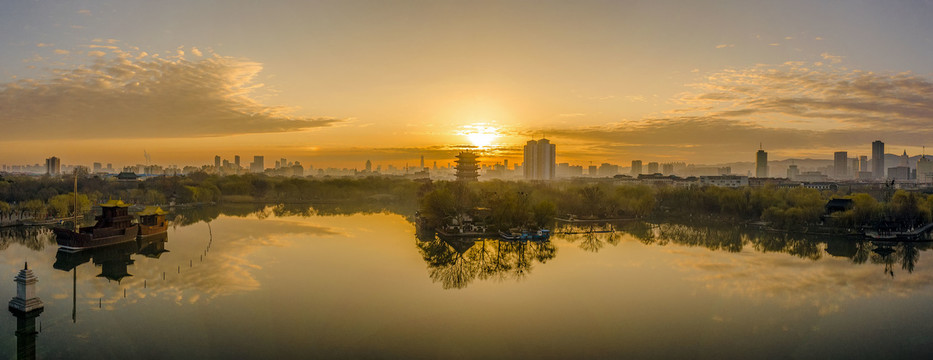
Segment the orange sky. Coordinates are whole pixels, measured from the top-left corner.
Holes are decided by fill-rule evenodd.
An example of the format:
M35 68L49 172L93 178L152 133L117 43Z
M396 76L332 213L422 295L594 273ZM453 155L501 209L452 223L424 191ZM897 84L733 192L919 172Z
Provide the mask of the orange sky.
M913 4L835 6L831 3L713 2L540 2L399 2L277 3L276 7L246 2L219 7L182 2L157 6L135 1L117 5L92 2L81 4L0 4L0 41L5 49L0 56L0 164L40 164L48 156L59 156L64 164L110 162L118 166L145 162L144 151L158 164L197 165L212 163L213 156L297 160L316 167L362 167L365 161L402 166L424 156L428 162L448 163L459 148L490 142L489 163L505 158L519 162L518 149L529 138L546 136L558 145L558 162L627 164L633 159L711 164L752 160L760 142L775 160L790 157L831 158L832 151L849 150L850 156L870 154L870 142L881 138L890 148L917 154L932 134L928 126L933 110L931 70L930 6Z

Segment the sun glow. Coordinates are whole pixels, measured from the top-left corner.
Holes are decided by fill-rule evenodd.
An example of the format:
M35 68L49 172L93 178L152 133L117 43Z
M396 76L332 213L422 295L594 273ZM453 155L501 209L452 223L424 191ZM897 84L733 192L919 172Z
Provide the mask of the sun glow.
M462 127L462 129L457 133L466 137L474 146L482 148L490 146L496 139L500 137L499 129L484 123L479 123L477 124L467 125Z

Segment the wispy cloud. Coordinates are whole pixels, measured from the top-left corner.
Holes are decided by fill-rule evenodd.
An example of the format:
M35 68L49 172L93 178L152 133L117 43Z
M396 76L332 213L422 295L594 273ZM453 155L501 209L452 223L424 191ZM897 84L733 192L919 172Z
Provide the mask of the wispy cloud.
M343 121L335 118L293 116L289 108L264 105L253 98L254 91L263 85L253 81L262 69L262 65L251 61L214 55L197 61L146 57L118 49L100 48L86 53L96 58L92 65L53 69L46 79L24 79L0 84L0 106L5 136L18 139L189 137L215 136L249 133L280 132L329 126ZM117 41L99 41L113 44Z
M843 56L838 56L827 53L829 52L825 52L821 54L822 58L830 61L831 63L836 64L842 62Z
M718 49L726 48L730 48L735 46L735 44L719 44L714 47Z
M794 151L809 148L862 146L879 138L906 144L922 144L933 136L933 130L929 126L929 119L933 119L933 80L909 73L876 73L841 69L825 66L809 68L799 61L773 66L762 65L744 69L733 69L710 74L673 102L682 106L658 116L600 126L546 130L550 135L582 143L593 156L627 156L631 154L667 154L685 159L729 159L764 140L772 145L772 150ZM836 58L827 54L826 59Z

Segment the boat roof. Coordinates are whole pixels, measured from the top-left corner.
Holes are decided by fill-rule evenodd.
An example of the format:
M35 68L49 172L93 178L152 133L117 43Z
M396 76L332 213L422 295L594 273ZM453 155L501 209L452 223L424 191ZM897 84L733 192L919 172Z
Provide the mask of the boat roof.
M136 215L142 216L157 215L163 215L168 214L158 206L147 206L140 212Z
M121 200L112 200L112 199L104 203L100 204L101 207L129 207L130 205L126 203Z

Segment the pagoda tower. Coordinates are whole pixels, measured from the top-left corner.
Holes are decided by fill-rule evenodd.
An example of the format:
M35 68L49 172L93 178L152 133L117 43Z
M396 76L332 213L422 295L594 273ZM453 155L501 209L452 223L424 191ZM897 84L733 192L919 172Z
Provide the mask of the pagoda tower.
M457 155L456 166L456 177L458 181L467 182L477 181L479 176L478 172L479 168L476 154L471 151L462 151Z
M9 307L10 311L17 311L23 313L28 313L37 310L41 310L45 307L40 299L36 296L35 285L38 281L36 276L28 268L28 262L14 279L17 284L17 295L9 303Z

